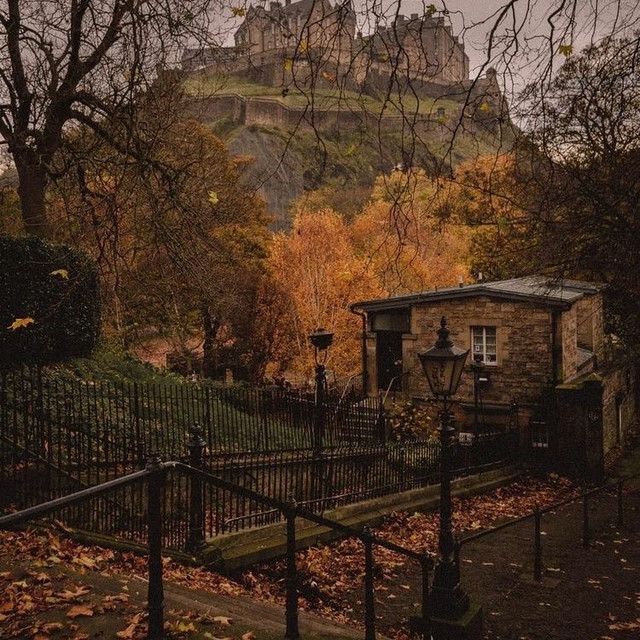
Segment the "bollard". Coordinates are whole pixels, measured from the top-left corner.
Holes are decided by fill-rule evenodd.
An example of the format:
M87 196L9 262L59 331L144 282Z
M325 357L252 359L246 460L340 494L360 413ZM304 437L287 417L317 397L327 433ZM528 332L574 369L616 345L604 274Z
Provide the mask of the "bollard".
M365 640L375 640L376 636L375 625L374 573L373 544L373 539L368 527L365 527L361 538L364 546L365 564L364 587L365 592L364 596L365 610Z
M617 484L617 527L618 529L622 528L624 523L623 500L623 484L624 480L620 479Z
M296 503L294 499L291 499L287 510L285 514L286 518L286 531L287 535L286 550L286 625L285 638L288 640L299 640L299 630L298 599L296 554L296 531L295 527L296 513Z
M147 523L148 535L148 598L147 602L148 614L148 640L163 640L164 633L163 609L164 605L162 553L162 524L163 520L162 505L165 475L158 456L153 456L149 461L146 468L154 473L148 478L148 519Z
M534 579L539 582L542 580L542 556L541 533L541 513L539 508L537 505L534 512Z
M585 492L583 495L583 545L585 548L589 547L590 542L589 521L589 511L588 494Z
M199 552L205 545L204 516L203 485L202 479L195 475L189 475L190 496L189 507L189 527L186 550L192 552ZM202 429L199 424L194 424L189 431L189 439L187 445L189 453L189 463L191 467L198 469L202 467L203 454L206 443L202 436Z

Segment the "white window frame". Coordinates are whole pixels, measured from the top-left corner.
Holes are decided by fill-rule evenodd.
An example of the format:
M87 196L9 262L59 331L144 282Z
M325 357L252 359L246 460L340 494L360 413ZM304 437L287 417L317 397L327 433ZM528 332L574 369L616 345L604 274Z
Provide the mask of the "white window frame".
M482 362L488 366L498 366L497 351L497 327L489 325L473 325L470 328L471 355L472 359L479 353L482 355ZM495 357L495 361L487 361L487 330L493 330L494 338L495 351L492 355ZM475 334L477 330L481 330L482 334L482 352L477 352L475 349L476 345L475 340Z

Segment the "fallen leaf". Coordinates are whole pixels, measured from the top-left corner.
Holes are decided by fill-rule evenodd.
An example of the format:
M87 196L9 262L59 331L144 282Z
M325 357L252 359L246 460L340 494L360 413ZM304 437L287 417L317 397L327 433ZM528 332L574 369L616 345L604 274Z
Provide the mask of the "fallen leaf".
M84 605L76 605L71 608L66 614L68 618L73 619L80 617L91 617L95 614L91 607Z
M133 638L137 627L136 623L131 624L123 630L116 633L116 637L126 640L129 640Z
M31 317L25 317L23 318L16 318L8 327L9 330L16 330L20 328L25 328L30 325L35 323L35 320Z

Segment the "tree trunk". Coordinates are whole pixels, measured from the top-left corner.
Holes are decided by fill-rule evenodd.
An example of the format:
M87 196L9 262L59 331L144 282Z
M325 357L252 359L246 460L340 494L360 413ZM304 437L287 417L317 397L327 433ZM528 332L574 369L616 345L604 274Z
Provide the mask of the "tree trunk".
M50 229L47 218L45 199L48 182L48 177L45 169L35 154L29 153L22 157L17 154L13 154L19 181L18 194L20 198L23 226L26 234L47 238L50 234Z
M219 326L219 322L211 313L210 308L206 305L202 305L201 310L203 325L204 336L203 349L203 356L202 373L203 377L212 378L215 374L217 362L216 363L215 342Z

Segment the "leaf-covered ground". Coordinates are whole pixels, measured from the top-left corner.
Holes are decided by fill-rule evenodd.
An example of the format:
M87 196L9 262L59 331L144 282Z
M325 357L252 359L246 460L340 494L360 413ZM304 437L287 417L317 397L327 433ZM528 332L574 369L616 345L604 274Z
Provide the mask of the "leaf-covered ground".
M614 497L592 503L594 536L591 548L583 551L580 542L581 506L545 516L543 521L546 576L541 586L530 578L531 525L530 521L467 547L462 556L464 582L471 594L484 605L488 638L499 640L578 638L588 640L624 639L637 637L638 577L638 545L632 529L619 532L611 527ZM146 577L146 559L133 554L83 546L53 531L0 532L0 636L10 638L91 638L102 617L115 609L122 622L119 632L130 634L113 637L143 637L144 615L140 602L133 603L125 591L101 597L82 592L83 581L54 576L60 564L87 576L97 574L123 580L132 576ZM362 618L363 551L358 540L348 540L299 552L301 606L329 620L360 627ZM527 478L485 495L455 500L455 526L459 533L482 529L577 493L577 488L566 480L553 475L547 478ZM166 559L165 572L167 582L226 596L246 596L282 605L284 592L284 563L270 563L229 578L200 568L185 567ZM377 549L376 607L382 631L403 639L407 616L418 612L419 572L415 564L385 550ZM438 514L394 514L374 533L412 549L436 551ZM223 628L195 611L184 610L169 616L173 637L240 638L247 632L262 637L259 625ZM628 496L628 528L638 521L638 496ZM573 621L571 636L563 624L564 617ZM16 576L15 566L25 567Z

